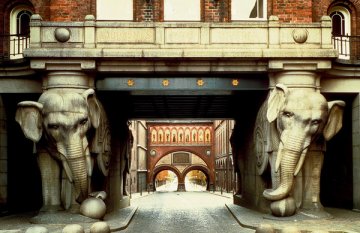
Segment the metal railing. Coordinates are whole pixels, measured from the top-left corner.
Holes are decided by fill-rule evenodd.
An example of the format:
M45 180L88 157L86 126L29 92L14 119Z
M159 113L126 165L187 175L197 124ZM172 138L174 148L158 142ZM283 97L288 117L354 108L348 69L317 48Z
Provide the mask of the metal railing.
M350 60L354 61L355 60L360 60L360 36L333 36L333 42L334 48L338 50L339 52L339 59Z
M4 35L0 35L0 62L1 62L18 59L22 59L23 57L23 50L29 47L30 39L29 35L9 34L2 34Z

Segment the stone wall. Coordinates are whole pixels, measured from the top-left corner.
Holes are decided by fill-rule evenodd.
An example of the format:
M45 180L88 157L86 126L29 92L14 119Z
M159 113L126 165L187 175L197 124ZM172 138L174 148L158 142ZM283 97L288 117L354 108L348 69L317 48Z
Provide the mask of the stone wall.
M359 95L357 95L353 102L352 108L353 114L352 138L353 144L353 208L357 210L360 210L360 195L359 197L360 189L360 130L359 132L360 126L360 102Z
M1 206L6 204L7 202L8 197L7 193L8 175L8 169L7 163L8 165L7 152L7 137L6 118L6 114L1 96L0 97L0 208L1 210Z

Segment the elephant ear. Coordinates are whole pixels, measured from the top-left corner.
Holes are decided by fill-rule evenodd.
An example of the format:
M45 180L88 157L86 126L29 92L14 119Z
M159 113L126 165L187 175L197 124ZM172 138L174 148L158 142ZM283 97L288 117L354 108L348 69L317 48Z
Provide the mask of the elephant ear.
M19 124L26 138L30 139L34 142L38 142L40 139L42 135L42 117L41 113L43 106L41 103L30 101L24 101L19 103L18 104L15 119Z
M289 91L287 87L285 85L281 84L277 84L275 87L271 92L267 102L267 115L266 113L267 119L270 123L274 121L277 117L280 111L284 104Z
M344 111L345 103L346 102L342 101L337 100L339 101L334 101L328 102L329 113L327 122L324 128L323 134L326 141L329 141L333 136L337 134L342 127L343 111Z
M100 107L95 95L95 91L92 89L88 89L81 95L87 100L89 111L90 120L94 128L98 128L100 123L101 111Z

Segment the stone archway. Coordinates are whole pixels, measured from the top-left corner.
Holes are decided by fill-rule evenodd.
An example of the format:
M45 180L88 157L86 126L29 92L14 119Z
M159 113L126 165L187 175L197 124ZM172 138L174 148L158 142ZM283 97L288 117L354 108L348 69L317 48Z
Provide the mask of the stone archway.
M156 190L155 181L156 176L162 171L166 170L170 170L170 171L174 172L178 179L178 186L177 191L184 191L183 185L181 184L184 184L184 178L182 174L176 167L169 165L160 165L155 168L152 174L151 179L152 186L154 187L154 190Z
M195 165L187 167L182 173L183 178L184 176L184 181L186 176L190 171L199 170L205 174L206 178L206 182L207 182L206 186L206 190L209 191L210 189L210 183L212 183L211 179L210 172L209 168L201 165Z

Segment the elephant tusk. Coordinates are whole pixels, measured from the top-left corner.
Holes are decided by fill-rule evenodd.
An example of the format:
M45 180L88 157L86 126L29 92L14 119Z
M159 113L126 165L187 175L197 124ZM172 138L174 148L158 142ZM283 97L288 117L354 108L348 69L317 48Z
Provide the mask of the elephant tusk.
M68 163L66 162L68 161L62 160L63 167L68 178L71 183L73 183L73 179L71 170Z
M275 172L277 173L279 169L282 158L283 152L282 153L283 148L283 144L284 143L280 142L277 155L275 165Z
M88 142L86 138L84 138L83 142L83 146L84 148L86 161L87 167L87 174L90 178L92 176L93 168L94 163L92 157L91 159L90 152Z
M295 169L294 176L296 176L298 174L302 167L305 160L306 155L308 148L304 149L300 156L299 160Z

